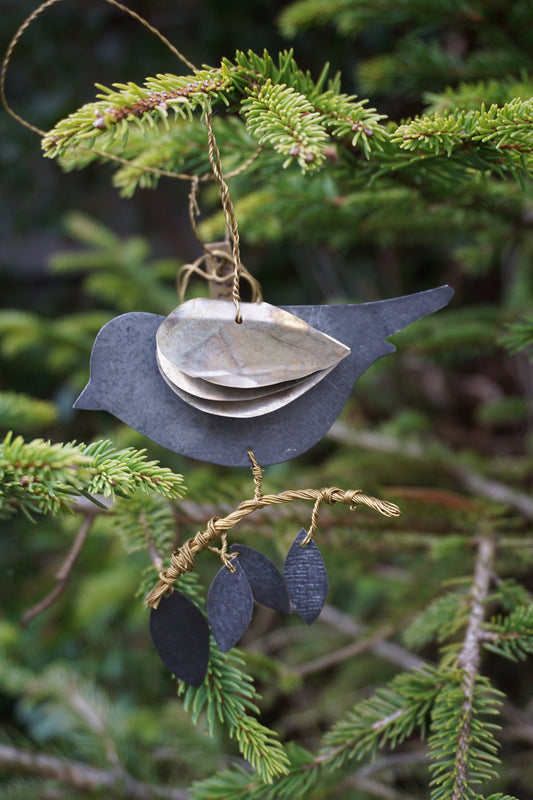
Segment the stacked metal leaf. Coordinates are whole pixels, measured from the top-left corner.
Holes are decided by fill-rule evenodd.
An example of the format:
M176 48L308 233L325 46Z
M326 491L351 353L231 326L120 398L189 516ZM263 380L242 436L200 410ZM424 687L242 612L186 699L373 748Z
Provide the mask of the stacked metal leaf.
M180 305L165 319L157 331L157 362L161 375L172 390L188 404L204 412L222 416L242 418L261 416L285 406L317 384L350 353L350 348L330 336L319 331L295 315L264 302L241 304L242 322L236 323L234 305L226 301L197 298Z

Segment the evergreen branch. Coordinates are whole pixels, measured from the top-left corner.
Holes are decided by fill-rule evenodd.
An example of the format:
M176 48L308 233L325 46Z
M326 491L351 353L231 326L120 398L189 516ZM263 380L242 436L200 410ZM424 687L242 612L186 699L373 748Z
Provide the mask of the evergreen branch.
M7 429L18 429L29 430L48 426L56 421L58 416L57 408L51 402L37 399L15 392L0 392L0 427Z
M450 113L460 109L468 111L476 111L484 104L489 107L493 105L502 106L517 98L528 99L533 96L533 84L524 76L523 80L504 79L500 80L489 80L469 82L462 82L456 86L448 86L440 93L428 92L424 95L424 100L427 105L426 112L430 114L439 113Z
M202 178L210 175L210 166L206 143L206 134L204 125L197 121L187 122L177 119L168 121L168 130L152 129L147 131L131 130L125 148L118 142L109 143L104 149L123 156L124 162L113 175L113 183L120 191L122 196L131 196L137 188L154 188L158 183L159 175L148 170L156 169L174 173L178 172L197 175ZM219 148L223 154L225 175L228 179L257 152L257 142L250 136L241 120L230 116L213 118L213 124ZM65 169L81 168L98 156L92 154L90 159L84 154L69 154L60 162Z
M366 108L367 100L357 101L356 95L348 96L330 88L327 92L311 97L311 101L315 110L321 114L324 119L324 124L332 137L341 141L350 141L353 147L360 146L366 157L370 158L371 148L371 140L382 140L388 138L388 131L379 123L386 116L380 114L373 108Z
M161 174L187 177L191 174L202 175L208 171L204 144L202 158L199 152L190 158L190 145L186 137L173 137L177 122L187 120L190 127L205 135L202 126L192 122L195 109L232 101L247 123L247 129L260 145L267 143L285 158L285 166L295 158L304 173L316 169L325 161L328 138L361 147L368 158L372 149L371 143L389 137L380 122L384 117L372 109L365 108L366 102L340 93L338 76L328 82L328 88L324 91L328 70L327 65L316 82L307 73L298 69L291 51L280 54L277 66L266 51L261 57L249 50L248 54L237 52L234 63L224 58L220 68L197 70L190 76L161 75L147 79L142 87L133 83L115 84L113 88L101 87L97 102L87 104L58 123L42 140L46 157L60 157L66 169L83 167L95 159L118 161L122 166L116 180L124 194L131 195L136 186L154 186ZM171 125L167 117L172 108L177 120ZM184 175L180 169L191 170Z
M398 127L392 136L392 141L396 143L403 149L426 155L438 155L445 153L448 157L458 148L464 147L466 141L472 138L475 130L476 114L460 111L455 114L437 114L418 117L405 124Z
M140 494L132 497L118 499L114 504L110 514L110 518L113 532L120 538L127 552L131 553L148 549L152 562L158 564L157 569L162 569L162 559L160 553L167 553L172 547L176 530L176 522L173 509L167 499L161 496L153 494L146 495Z
M193 783L191 790L191 800L251 800L292 800L296 797L310 797L322 774L320 767L307 750L291 742L285 747L288 763L287 774L280 776L272 786L252 777L249 772L238 766L232 767L204 780Z
M482 169L482 165L498 173L505 169L515 172L523 171L527 173L531 170L530 158L533 154L533 101L516 98L501 107L493 104L487 111L483 105L476 111L459 110L448 114L435 113L416 118L404 125L400 125L390 138L403 149L416 153L418 157L437 156L444 154L448 157L457 154L466 165L476 169Z
M480 795L475 795L475 800L519 800L515 796L499 793L489 795L491 796L483 797Z
M225 100L224 90L230 85L229 76L222 76L219 70L198 70L192 76L161 75L146 80L143 88L131 82L127 84L114 84L113 88L97 85L101 91L98 101L84 105L77 111L62 120L43 138L42 145L45 155L52 158L64 155L68 148L81 146L91 149L97 140L105 143L117 136L124 140L127 136L128 122L138 122L142 129L141 121L153 128L156 118L166 123L169 107L178 117L190 119L192 112L199 107L203 108L215 96Z
M499 343L503 345L511 353L515 354L529 349L533 343L533 314L526 314L523 319L515 323L507 325L507 332L500 338ZM531 352L527 353L531 361L532 356Z
M496 766L500 763L496 755L498 747L493 731L500 727L481 718L485 716L498 715L501 694L491 687L486 679L476 676L468 687L469 695L465 701L466 685L458 678L456 682L450 681L443 689L436 701L432 712L431 727L432 733L429 739L429 747L432 760L430 765L431 779L431 800L474 800L478 796L473 787L497 776Z
M353 709L326 734L321 754L321 763L329 769L339 769L347 760L360 759L366 755L374 755L378 749L387 745L394 747L408 737L417 728L426 729L428 715L434 703L449 679L447 675L436 668L428 666L421 670L399 674L385 687L378 689L372 697L355 705Z
M149 260L149 246L146 240L137 236L121 239L102 224L78 212L70 212L64 216L63 224L69 236L86 246L83 250L63 251L51 257L50 265L55 273L84 273L83 288L88 293L119 311L127 312L136 307L141 307L148 311L166 314L173 301L172 291L160 282L165 278L173 279L180 263L177 259L159 260ZM95 335L110 317L92 313L72 315L59 321L64 324L61 329L70 337L71 328L87 332L91 343L88 347L89 352ZM50 321L46 319L45 327L50 328ZM0 329L2 325L2 318L0 314Z
M471 602L467 628L457 662L461 675L460 686L452 682L445 686L435 705L432 715L432 734L429 741L433 762L430 767L432 775L432 800L465 800L473 795L472 785L494 776L495 752L497 748L490 726L477 718L480 713L497 714L496 692L479 677L484 616L493 568L496 548L494 536L491 532L480 534L471 591Z
M32 519L32 513L57 514L63 511L72 511L72 499L80 495L86 496L103 495L105 499L117 496L132 496L139 492L154 492L171 499L180 498L184 493L183 478L154 461L147 461L144 450L126 449L118 450L108 441L101 441L90 445L78 444L52 444L39 439L26 443L21 436L14 438L10 432L0 446L0 516L10 516L20 510Z
M255 90L250 90L250 97L241 104L241 112L247 124L247 128L260 144L270 143L275 150L288 158L284 165L285 167L294 157L303 171L316 168L324 161L325 155L324 150L327 138L324 128L321 124L321 115L313 107L308 99L291 87L274 84L269 79Z
M237 50L234 63L224 57L222 64L223 69L228 71L232 78L235 91L245 93L268 80L273 84L286 86L306 96L322 92L329 70L329 65L325 66L317 81L313 81L309 71L304 72L298 68L292 49L278 53L277 65L266 49L261 56L250 49L246 52ZM338 77L334 82L338 90Z
M119 797L123 797L129 800L189 800L189 793L181 789L171 788L149 784L138 781L121 768L111 769L101 769L82 762L64 759L41 753L37 753L0 743L0 765L11 770L50 779L86 791L108 791Z
M492 595L501 605L507 612L521 612L524 607L529 607L532 602L532 595L526 586L519 583L513 578L502 579L495 575L493 577L496 588Z
M205 712L207 727L210 735L214 734L216 720L226 727L231 738L236 740L241 753L257 773L260 781L269 785L277 777L288 772L288 759L281 744L277 739L277 734L263 725L248 712L259 713L256 701L260 698L253 686L252 679L244 670L244 660L238 651L234 649L226 655L222 654L212 638L211 645L211 656L207 675L201 687L194 688L179 682L179 694L184 694L184 708L191 711L193 722L197 722L201 714Z
M190 713L193 723L198 724L200 717L204 716L208 735L214 736L217 722L225 727L230 737L235 740L243 757L247 760L256 772L260 784L271 784L275 778L286 773L288 769L288 759L283 746L279 741L276 733L263 725L252 714L259 714L258 702L261 698L254 687L252 678L245 670L245 661L236 647L226 654L222 653L211 636L210 649L210 659L206 676L200 687L192 687L178 680L178 695L183 697L185 710ZM179 589L202 609L206 605L197 574L189 573L182 576ZM251 776L247 773L248 782Z
M169 499L178 499L184 495L183 477L173 472L169 468L161 467L157 461L147 461L144 449L138 450L131 448L117 450L110 441L101 441L88 445L79 445L80 451L92 458L92 478L86 490L92 494L101 494L109 498L117 494L131 496L138 491L155 492Z
M417 649L421 648L434 638L440 643L451 637L467 624L470 606L464 590L459 589L438 598L419 614L404 631L404 640L407 646Z
M529 654L533 653L533 605L516 607L512 612L505 617L495 617L485 627L485 632L483 636L483 643L485 648L512 660L524 660Z
M43 366L54 372L60 371L67 372L79 366L80 354L89 354L97 331L109 320L110 314L105 312L82 312L68 315L56 320L42 318L30 312L8 309L0 311L0 333L2 337L2 351L5 356L13 358L33 349L38 352Z
M341 35L353 37L366 28L376 26L384 26L407 25L412 27L415 20L417 25L423 27L435 24L442 25L453 19L455 25L479 21L479 13L477 5L468 2L458 3L454 0L447 0L436 5L423 2L408 2L400 4L392 0L331 0L326 4L318 0L297 0L284 9L280 17L280 25L283 33L288 37L292 38L300 31L313 26L321 26L332 22Z

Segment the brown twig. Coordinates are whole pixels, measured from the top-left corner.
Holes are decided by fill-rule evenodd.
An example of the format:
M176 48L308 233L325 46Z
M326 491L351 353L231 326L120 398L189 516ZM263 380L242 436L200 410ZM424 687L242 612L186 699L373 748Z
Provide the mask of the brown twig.
M463 800L467 787L467 763L471 743L471 728L476 682L480 667L485 606L489 591L493 568L496 546L495 535L489 532L480 535L478 544L471 595L471 605L468 623L463 644L458 659L458 666L463 672L462 690L464 694L463 715L459 739L459 747L456 754L454 768L455 774L453 792L450 800Z
M108 789L112 796L122 796L130 800L189 800L189 792L178 788L171 788L139 782L128 773L121 769L104 770L82 762L66 760L45 754L35 753L11 746L0 744L0 766L11 770L34 775L44 778L58 781L83 790L92 791Z
M459 462L456 455L453 459L443 456L441 460L443 469L457 479L468 491L476 493L494 502L502 503L522 514L528 520L533 521L533 499L528 495L501 482L490 479ZM339 422L335 422L328 435L332 439L367 449L400 454L417 460L426 457L426 451L416 442L403 442L393 437L371 432L358 432Z
M383 642L386 638L392 634L393 630L392 626L386 626L373 635L358 640L348 645L304 664L294 670L300 678L313 673L325 670L368 650L373 650L378 643Z
M408 800L409 796L395 789L387 783L379 782L373 779L377 772L391 772L396 773L400 770L426 764L427 756L425 750L413 750L408 752L390 754L360 768L342 782L341 787L349 787L356 788L362 791L367 791L371 796L386 798L393 800Z
M89 533L95 514L93 513L86 513L83 518L82 522L74 540L69 550L56 575L56 584L49 594L45 596L42 600L25 612L21 620L21 626L26 627L30 621L52 606L67 587L71 572L80 554Z

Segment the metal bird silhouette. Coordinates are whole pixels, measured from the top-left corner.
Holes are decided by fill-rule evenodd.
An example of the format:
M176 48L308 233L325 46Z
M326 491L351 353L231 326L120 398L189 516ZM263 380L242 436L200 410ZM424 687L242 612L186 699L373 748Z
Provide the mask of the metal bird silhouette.
M443 286L426 291L388 300L359 304L342 305L286 306L282 308L350 348L350 353L318 383L288 404L270 413L250 418L221 417L191 406L172 390L161 375L156 358L156 334L165 317L145 312L133 312L116 317L104 326L96 337L91 356L91 376L89 382L73 406L78 409L105 410L162 446L188 457L228 466L249 466L248 450L252 449L258 462L264 466L289 460L305 452L325 435L341 411L357 379L378 359L397 350L386 338L416 321L446 306L454 294L450 286Z

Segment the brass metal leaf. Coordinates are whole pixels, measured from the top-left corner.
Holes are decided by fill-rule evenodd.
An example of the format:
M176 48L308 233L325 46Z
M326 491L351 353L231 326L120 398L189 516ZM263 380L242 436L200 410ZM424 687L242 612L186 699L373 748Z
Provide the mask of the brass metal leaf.
M178 383L173 376L173 367L193 378L236 389L253 389L301 379L307 376L336 366L351 350L333 338L317 330L298 317L267 303L241 303L242 323L236 324L233 305L225 301L202 298L196 298L181 305L168 315L157 331L157 351L161 369L174 385Z

